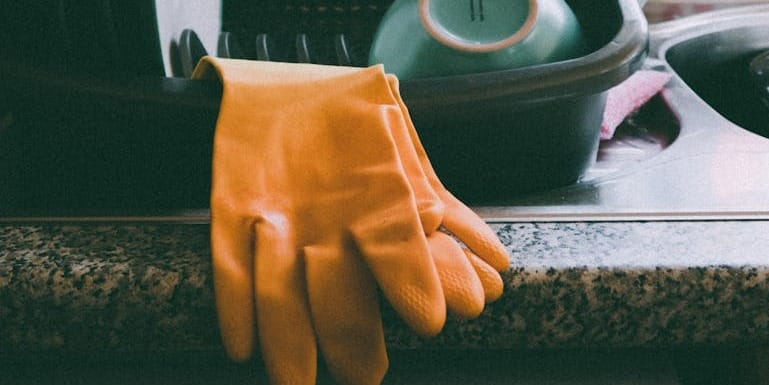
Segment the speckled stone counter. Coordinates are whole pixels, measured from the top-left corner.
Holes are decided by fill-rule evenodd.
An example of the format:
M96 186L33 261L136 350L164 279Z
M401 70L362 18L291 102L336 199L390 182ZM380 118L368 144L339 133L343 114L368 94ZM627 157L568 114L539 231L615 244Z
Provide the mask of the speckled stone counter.
M410 333L385 304L384 316L388 346L396 348L473 348L650 347L761 344L769 342L769 221L674 221L666 222L520 223L492 224L511 254L511 267L504 275L506 294L475 321L450 320L437 338L421 339ZM220 349L212 290L208 227L204 224L119 224L29 225L7 224L0 226L0 353L47 351L168 352Z

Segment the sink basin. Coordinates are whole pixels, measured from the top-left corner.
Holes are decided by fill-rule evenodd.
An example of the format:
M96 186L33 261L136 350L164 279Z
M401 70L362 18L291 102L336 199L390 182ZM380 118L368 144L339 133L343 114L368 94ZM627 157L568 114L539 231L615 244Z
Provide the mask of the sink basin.
M636 117L645 133L619 147L616 140L602 144L602 150L645 153L631 164L607 162L621 166L602 169L607 163L599 160L586 178L574 185L478 209L487 220L514 221L609 220L756 219L769 217L769 120L769 108L761 102L761 87L752 83L749 64L753 58L769 48L769 5L753 5L708 13L650 26L650 57L644 65L649 69L671 72L674 76L663 91ZM619 142L626 142L621 126Z
M765 20L753 25L745 25L745 21L738 22L727 20L697 31L692 34L684 34L676 39L672 39L661 47L658 56L665 59L671 67L694 92L722 115L741 127L764 136L769 136L769 107L762 102L763 95L767 92L750 73L750 62L762 52L769 50L769 21Z

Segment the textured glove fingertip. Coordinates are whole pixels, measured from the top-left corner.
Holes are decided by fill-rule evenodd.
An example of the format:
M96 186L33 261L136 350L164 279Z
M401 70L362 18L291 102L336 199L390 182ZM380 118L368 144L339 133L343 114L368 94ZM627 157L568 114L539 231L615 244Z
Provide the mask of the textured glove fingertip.
M498 272L502 272L507 271L510 267L510 258L507 251L495 235L491 241L489 238L484 238L485 245L482 249L489 250L484 254L484 260Z
M416 287L404 286L399 289L397 296L391 296L391 302L394 308L415 333L425 337L432 337L440 333L446 321L446 305L442 290L438 287L437 293L430 293Z
M485 302L490 303L495 301L500 298L503 293L504 287L504 283L499 272L483 260L468 250L465 249L464 251L468 259L475 270L482 284L485 296Z

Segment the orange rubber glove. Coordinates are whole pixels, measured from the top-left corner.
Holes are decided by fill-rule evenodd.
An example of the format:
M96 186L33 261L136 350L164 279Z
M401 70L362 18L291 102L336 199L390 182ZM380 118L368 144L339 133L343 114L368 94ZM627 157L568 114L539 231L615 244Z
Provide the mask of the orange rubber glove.
M480 218L455 198L443 187L431 167L398 92L397 80L389 74L387 79L391 88L392 104L397 105L403 115L390 121L389 125L409 181L416 195L421 222L426 230L429 247L443 288L449 310L455 314L467 318L475 317L482 311L484 304L498 298L502 291L502 282L496 270L505 270L508 265L507 254L496 236ZM272 78L314 81L327 77L346 74L360 70L351 68L320 66L287 66L261 65L260 72L268 71ZM454 240L437 230L441 224L481 255L483 259L466 249L461 248ZM348 346L335 344L337 352L346 352L337 356L356 357L354 343ZM345 372L344 363L341 367L329 361L332 372ZM377 372L359 365L351 365L361 370ZM339 322L330 318L324 325L331 325ZM331 271L317 277L334 276ZM381 354L384 364L379 367L386 367L386 356ZM309 292L311 297L320 293ZM363 383L358 380L350 383Z
M295 67L291 77L284 77L283 64L205 58L195 71L195 78L219 77L223 84L223 95L215 134L211 207L211 233L216 301L224 344L230 356L241 361L251 357L256 337L272 384L314 384L316 373L316 340L333 376L342 384L379 384L387 368L387 359L375 288L376 283L401 317L420 335L438 334L446 318L446 304L415 202L414 194L402 166L389 126L403 124L401 111L392 101L390 88L380 66L321 78L303 75L303 67Z

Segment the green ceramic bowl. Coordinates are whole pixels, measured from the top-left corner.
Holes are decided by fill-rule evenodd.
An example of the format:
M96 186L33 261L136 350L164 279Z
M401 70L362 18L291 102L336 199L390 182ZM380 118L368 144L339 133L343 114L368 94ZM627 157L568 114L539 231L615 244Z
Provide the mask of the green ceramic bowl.
M586 46L581 28L571 8L562 0L396 0L384 16L374 37L369 58L369 64L383 63L387 72L395 74L401 79L407 79L476 73L515 68L575 58L586 54Z

